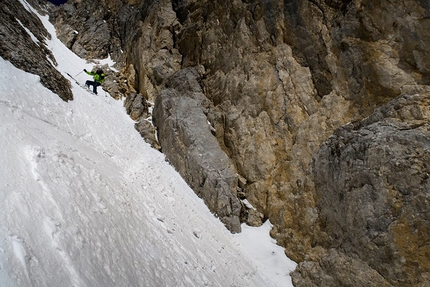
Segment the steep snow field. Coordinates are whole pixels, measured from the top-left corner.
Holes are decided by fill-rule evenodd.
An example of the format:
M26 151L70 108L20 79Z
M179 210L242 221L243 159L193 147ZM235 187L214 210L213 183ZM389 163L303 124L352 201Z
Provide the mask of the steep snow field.
M104 286L257 286L292 286L288 273L295 268L295 263L289 260L269 236L270 222L259 228L243 227L243 233L236 235L230 234L166 161L163 155L144 142L133 127L134 123L126 114L121 101L116 101L99 89L99 96L93 95L72 81L74 100L66 103L40 84L39 77L22 71L0 57L0 286ZM84 68L91 70L92 66L68 50L55 36L55 30L45 16L38 15L53 38L46 41L59 63L57 68L65 77L68 72L82 82L91 78L83 73L79 74ZM20 0L28 9L33 10L24 0Z

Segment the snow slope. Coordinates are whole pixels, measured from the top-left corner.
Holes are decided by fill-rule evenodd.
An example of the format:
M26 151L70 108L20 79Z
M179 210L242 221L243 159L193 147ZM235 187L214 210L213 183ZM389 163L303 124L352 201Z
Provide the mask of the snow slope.
M66 103L40 84L39 77L22 71L0 57L0 286L202 286L292 286L288 273L295 268L295 263L284 256L282 248L276 245L268 235L269 223L260 228L244 227L244 232L238 235L230 234L166 161L163 155L146 144L135 130L131 119L126 115L122 102L104 96L104 92L99 91L99 96L92 95L72 81L74 101ZM53 37L46 41L58 61L57 69L66 76L68 72L82 82L90 78L80 71L93 67L67 49L55 36L55 30L46 17L38 15ZM28 9L32 9L24 0L20 0Z

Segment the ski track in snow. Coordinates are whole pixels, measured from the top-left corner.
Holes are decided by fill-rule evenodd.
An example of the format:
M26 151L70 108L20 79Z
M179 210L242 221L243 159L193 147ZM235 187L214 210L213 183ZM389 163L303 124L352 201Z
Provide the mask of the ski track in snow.
M41 85L38 77L17 69L10 63L0 58L0 161L2 165L0 172L0 287L29 286L233 286L292 286L288 273L296 267L283 254L283 249L271 242L265 258L256 260L247 244L262 237L256 232L231 235L165 160L164 156L145 143L133 127L134 123L126 114L121 101L116 101L110 97L96 96L90 94L71 80L75 100L67 103ZM83 68L92 69L90 65L65 48L53 34L55 30L46 17L38 15L53 37L46 42L59 63L57 69L67 78L66 72L76 76L79 82L89 78L80 72ZM263 259L271 258L276 253L280 259L264 264ZM36 13L24 0L19 0L29 9Z

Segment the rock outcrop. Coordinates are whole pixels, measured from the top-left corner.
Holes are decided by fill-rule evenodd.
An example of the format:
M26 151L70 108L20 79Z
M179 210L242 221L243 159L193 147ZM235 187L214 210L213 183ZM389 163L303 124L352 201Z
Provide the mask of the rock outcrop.
M108 56L111 45L116 42L111 40L111 30L108 24L104 19L108 17L109 7L102 5L96 1L75 1L74 4L67 3L61 6L61 9L57 9L56 13L52 14L52 21L62 29L57 29L57 36L65 45L79 56L88 59L102 59ZM85 31L83 34L78 31Z
M228 157L222 150L211 132L210 125L207 121L207 109L210 103L204 95L198 80L201 76L200 72L194 68L180 70L166 81L166 87L158 97L155 104L154 117L163 151L167 157L175 166L178 171L196 193L203 198L208 206L232 232L240 232L240 222L239 218L241 205L236 195L238 180L233 164Z
M155 149L160 150L161 148L155 136L156 134L155 128L152 122L152 116L149 110L150 107L148 101L140 94L131 93L127 96L124 102L124 106L128 115L135 121L136 121L135 126L136 129L145 140L147 142Z
M272 234L290 257L300 263L293 277L296 286L343 286L427 286L430 279L428 248L429 228L425 216L429 211L426 172L428 120L428 93L430 57L426 50L430 43L429 3L425 1L378 2L367 0L289 0L283 1L241 0L190 0L128 1L112 0L95 3L88 0L72 0L57 11L56 24L64 40L76 53L86 57L103 57L109 54L121 65L125 78L130 79L123 89L125 94L139 94L155 104L155 121L161 146L169 161L232 231L238 231L238 218L248 218L239 211L244 208L236 198L246 199L274 225ZM105 37L96 43L90 41L95 32Z
M428 164L430 157L430 89L419 94L401 96L375 111L371 116L359 122L347 125L339 129L327 140L314 157L311 167L318 216L319 230L323 232L313 243L329 251L318 263L306 261L300 264L294 276L297 286L426 286L429 282L430 236L429 238L430 220L428 216L430 199L430 168ZM354 274L355 281L347 274Z
M30 73L40 76L40 82L44 86L60 96L65 102L73 99L70 82L66 79L55 69L54 65L57 65L56 60L46 45L45 41L49 39L50 35L33 11L34 7L39 7L40 13L44 13L37 0L29 1L33 6L26 5L24 7L21 1L2 1L0 13L0 56L4 59L9 61L18 68Z

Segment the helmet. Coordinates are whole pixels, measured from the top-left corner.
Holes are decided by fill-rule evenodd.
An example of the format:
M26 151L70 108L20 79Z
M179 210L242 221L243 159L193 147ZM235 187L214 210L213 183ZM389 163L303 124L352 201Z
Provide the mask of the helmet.
M103 74L103 71L100 69L99 68L96 72L96 74L100 74L99 75Z

